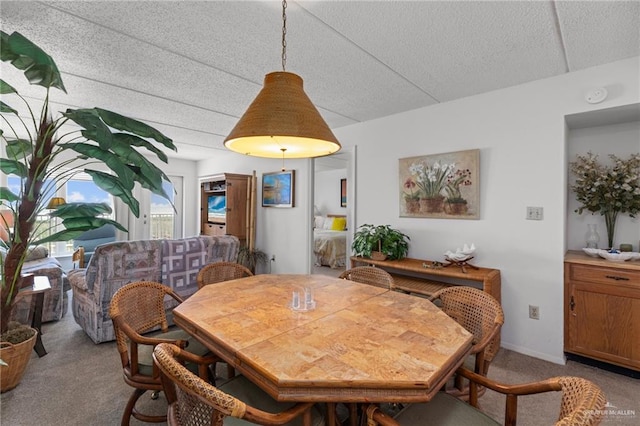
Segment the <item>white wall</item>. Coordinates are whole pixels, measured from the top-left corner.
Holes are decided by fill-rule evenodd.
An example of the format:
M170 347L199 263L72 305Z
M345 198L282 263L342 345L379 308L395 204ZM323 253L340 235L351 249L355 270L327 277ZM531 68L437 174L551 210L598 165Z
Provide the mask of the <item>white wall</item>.
M501 340L504 347L554 362L563 363L563 258L566 246L565 233L567 189L565 115L639 102L639 57L630 59L384 118L339 129L335 133L344 146L358 145L356 226L363 223L390 224L411 236L409 257L442 260L444 251L458 247L467 242L474 242L478 249L474 263L500 269L502 276L502 301L506 318ZM453 220L398 217L398 158L473 149L481 149L481 220ZM607 87L609 98L601 104L591 105L584 101L585 92L596 87ZM526 206L544 207L544 221L525 221ZM528 319L528 304L540 306L540 320Z
M314 184L315 188L314 197L314 205L318 207L322 215L332 214L341 215L346 215L347 211L346 207L341 207L340 200L341 187L340 186L340 180L347 178L347 169L320 171L316 172Z
M251 157L228 151L221 151L213 158L198 162L197 171L198 176L202 177L224 173L252 174L255 169L257 177L257 191L256 242L255 247L267 253L269 257L276 255L276 261L270 264L272 273L298 273L305 274L309 272L311 265L311 257L310 253L312 229L311 222L313 215L313 208L310 204L313 187L310 174L311 166L311 160L285 160L285 166L287 170L295 169L295 208L285 208L261 207L261 181L263 173L280 171L282 166L282 159L267 159Z

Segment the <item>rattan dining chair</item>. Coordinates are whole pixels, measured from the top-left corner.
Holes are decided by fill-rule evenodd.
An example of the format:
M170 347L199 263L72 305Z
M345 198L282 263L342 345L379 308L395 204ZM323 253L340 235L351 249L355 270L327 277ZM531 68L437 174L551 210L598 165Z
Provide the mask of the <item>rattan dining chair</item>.
M392 290L394 287L393 277L386 271L380 268L372 266L359 266L344 271L339 277L339 278L372 285Z
M600 424L607 399L601 389L593 383L583 378L568 376L556 377L528 384L510 385L499 383L461 367L457 372L470 381L472 390L479 385L497 392L506 396L505 415L504 426L515 426L517 419L517 405L519 396L536 394L553 391L562 391L560 410L555 426L591 426ZM466 402L443 392L438 392L431 401L426 403L410 404L392 417L382 412L378 406L370 405L366 408L367 426L412 426L422 424L430 424L444 426L472 425L476 426L489 425L499 425L500 423L477 408L477 391L473 390L470 401Z
M469 359L465 363L466 367L483 376L487 375L490 364L499 350L499 334L504 321L504 314L500 303L490 294L478 289L467 286L451 286L443 289L433 294L430 300L437 304L447 314L473 335L473 344ZM462 377L456 374L453 385L447 383L446 390L448 394L465 399L469 397L469 386ZM484 393L484 388L481 388L480 393Z
M134 388L123 413L121 424L128 426L131 416L145 422L166 422L166 416L150 415L136 410L136 402L147 391L158 392L163 389L158 368L153 363L153 346L163 342L170 342L189 349L194 355L192 368L197 369L199 375L205 378L209 378L209 365L215 365L219 358L209 355L207 349L181 329L170 330L165 311L165 299L169 298L182 303L181 298L167 286L155 282L141 281L128 284L117 290L110 303L110 314L112 321L118 350L121 360L125 382ZM160 328L159 332L152 332Z
M247 268L240 264L232 262L215 262L204 266L199 272L197 276L197 282L199 290L206 285L255 275Z
M242 375L235 376L226 382L214 386L194 374L183 366L183 362L191 360L192 355L172 344L159 344L154 350L153 357L160 371L165 394L169 404L167 418L168 426L221 426L225 424L246 424L242 422L225 421L225 418L235 418L256 424L267 425L291 425L318 426L324 424L324 418L312 403L289 403L276 401Z

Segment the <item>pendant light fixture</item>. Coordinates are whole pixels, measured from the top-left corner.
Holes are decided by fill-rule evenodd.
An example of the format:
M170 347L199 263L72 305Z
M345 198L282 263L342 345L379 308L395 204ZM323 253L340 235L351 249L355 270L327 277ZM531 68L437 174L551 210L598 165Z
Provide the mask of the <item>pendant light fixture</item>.
M270 73L265 76L264 86L223 143L230 150L247 155L270 158L309 158L329 155L341 150L341 145L303 89L303 79L297 75L286 71L286 13L287 1L282 1L282 65L283 71Z

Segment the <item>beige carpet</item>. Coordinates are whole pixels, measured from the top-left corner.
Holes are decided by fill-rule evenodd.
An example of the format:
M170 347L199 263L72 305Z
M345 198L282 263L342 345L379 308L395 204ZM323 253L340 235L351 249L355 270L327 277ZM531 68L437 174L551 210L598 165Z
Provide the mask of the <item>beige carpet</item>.
M0 424L10 426L59 425L119 425L123 408L130 394L130 388L123 382L118 354L113 342L95 345L76 324L70 312L61 321L44 324L43 343L49 353L40 359L34 352L23 381L18 387L0 396ZM561 366L502 349L495 360L489 372L490 377L509 383L522 383L558 375L575 375L587 378L601 386L608 398L611 414L606 417L603 424L612 425L640 425L640 380L631 378L573 362ZM558 412L560 395L556 393L524 397L519 402L519 426L551 425ZM504 398L487 392L481 399L482 408L497 420L503 417ZM153 401L144 395L142 401L145 407L161 413L167 408L163 398ZM133 419L131 425L143 424Z

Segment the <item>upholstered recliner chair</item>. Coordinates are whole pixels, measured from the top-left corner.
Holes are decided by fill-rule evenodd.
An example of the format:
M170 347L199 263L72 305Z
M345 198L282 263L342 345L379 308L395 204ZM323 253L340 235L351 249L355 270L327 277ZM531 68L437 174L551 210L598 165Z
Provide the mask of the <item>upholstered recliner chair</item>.
M85 267L88 263L97 246L115 241L116 229L113 225L108 224L99 228L87 231L74 239L74 251L73 260L78 262L76 266L79 268Z

